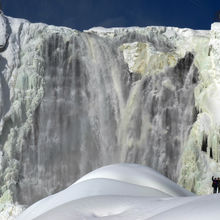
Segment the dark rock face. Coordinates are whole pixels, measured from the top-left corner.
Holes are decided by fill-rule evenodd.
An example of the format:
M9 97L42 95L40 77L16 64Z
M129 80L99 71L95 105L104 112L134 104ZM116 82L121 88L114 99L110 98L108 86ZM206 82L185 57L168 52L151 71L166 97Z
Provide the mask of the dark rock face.
M7 18L4 16L2 11L1 10L1 4L0 6L0 28L1 32L0 37L0 52L2 52L6 50L8 46L8 40L11 33L11 28Z

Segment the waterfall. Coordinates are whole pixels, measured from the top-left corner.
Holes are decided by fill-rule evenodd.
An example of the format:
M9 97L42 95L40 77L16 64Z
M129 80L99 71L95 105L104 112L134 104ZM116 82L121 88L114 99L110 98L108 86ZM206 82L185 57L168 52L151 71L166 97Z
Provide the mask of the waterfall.
M62 27L49 26L42 24L32 24L23 20L9 19L12 31L7 50L0 54L1 62L1 91L6 91L0 106L1 113L0 140L0 185L2 197L10 195L15 203L29 205L46 196L64 189L86 173L99 167L113 163L128 162L137 163L150 166L177 182L180 176L182 168L181 158L188 140L193 124L197 119L194 92L199 80L199 71L196 64L197 54L192 43L186 45L182 44L190 39L208 38L206 32L200 32L175 28L156 27L138 28L94 29L82 32ZM8 65L3 65L4 60L8 61ZM2 89L5 84L6 89Z

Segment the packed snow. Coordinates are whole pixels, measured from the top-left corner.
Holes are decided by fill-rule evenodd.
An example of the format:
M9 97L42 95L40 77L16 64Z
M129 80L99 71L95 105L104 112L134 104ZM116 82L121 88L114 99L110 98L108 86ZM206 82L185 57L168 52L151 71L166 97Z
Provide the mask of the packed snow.
M192 193L182 188L157 172L150 168L135 164L116 164L100 168L86 175L65 190L41 200L30 207L19 216L16 220L52 220L93 219L122 219L126 220L143 219L159 220L164 219L181 219L188 220L217 218L220 214L219 204L220 200L220 195L196 196Z

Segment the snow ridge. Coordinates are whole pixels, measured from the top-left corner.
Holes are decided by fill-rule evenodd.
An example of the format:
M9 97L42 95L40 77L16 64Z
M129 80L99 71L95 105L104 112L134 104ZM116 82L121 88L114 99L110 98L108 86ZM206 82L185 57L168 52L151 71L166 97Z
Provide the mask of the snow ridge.
M125 219L129 220L136 219L174 219L178 217L180 219L200 219L204 220L210 217L217 217L220 212L218 208L219 196L195 196L153 170L149 168L135 164L115 164L109 166L103 167L92 172L86 175L65 190L42 200L31 206L18 217L17 220L43 220L56 219L71 220L73 217L79 219L100 219L105 218L112 219ZM169 195L162 193L168 189L175 191L175 196ZM159 184L161 189L155 192L154 187Z

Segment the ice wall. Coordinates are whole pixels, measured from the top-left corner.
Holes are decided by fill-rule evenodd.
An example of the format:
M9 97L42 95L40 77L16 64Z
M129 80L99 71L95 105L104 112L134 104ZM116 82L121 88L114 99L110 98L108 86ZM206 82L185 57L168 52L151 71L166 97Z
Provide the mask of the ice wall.
M206 120L206 111L202 94L212 77L205 71L217 57L214 53L215 43L210 43L210 31L197 31L167 27L127 28L116 28L112 29L96 28L82 32L62 27L48 26L44 24L32 24L23 20L1 17L4 21L2 26L10 32L7 45L0 55L0 98L0 189L1 201L17 202L21 204L28 205L48 195L56 192L70 185L77 179L92 170L108 164L123 162L134 162L149 166L161 172L171 179L196 192L200 192L202 186L208 187L190 173L197 169L204 177L207 184L216 167L208 175L204 174L204 167L209 168L209 161L217 167L217 143L212 149L213 159L209 159L209 155L201 152L204 133L198 126L202 125L202 120ZM199 163L192 152L197 152L201 159ZM215 140L211 133L206 133L209 140ZM216 103L216 98L210 99L206 96L211 103ZM211 40L215 34L211 31ZM208 192L209 187L202 191ZM197 145L193 144L198 138ZM211 74L215 74L214 68ZM208 141L209 150L211 145ZM197 187L198 182L201 188ZM210 106L207 101L206 106Z
M220 178L220 168L219 164L220 156L220 118L219 114L220 104L220 68L219 64L220 56L220 23L215 23L211 25L210 38L208 43L205 41L198 53L196 64L200 71L200 78L199 83L195 90L195 102L197 109L199 112L196 123L194 123L183 154L183 163L181 172L179 182L188 189L196 192L199 194L204 194L212 192L210 188L212 175Z

